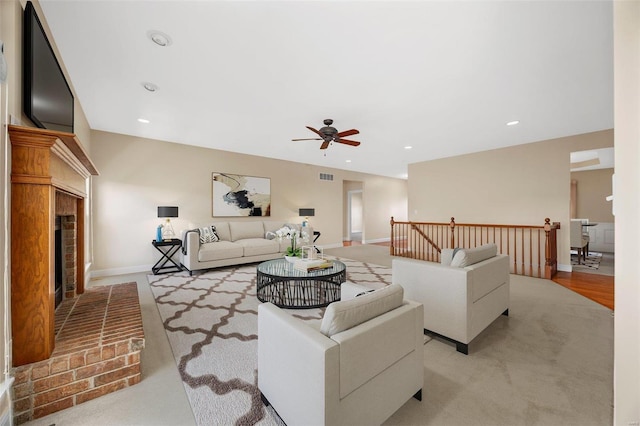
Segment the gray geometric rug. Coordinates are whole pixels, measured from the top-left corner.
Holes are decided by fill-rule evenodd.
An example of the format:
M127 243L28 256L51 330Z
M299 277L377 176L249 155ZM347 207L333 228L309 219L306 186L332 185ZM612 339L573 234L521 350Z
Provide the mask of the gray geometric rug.
M153 294L196 420L199 425L275 425L279 423L262 404L257 386L257 308L260 303L256 297L256 264L220 268L190 276L186 272L147 276ZM347 280L372 288L379 288L391 283L391 269L379 266L345 259L340 259L347 265ZM288 310L293 316L309 321L320 321L324 312L324 308L303 310Z
M581 268L586 268L594 270L598 269L602 260L602 253L596 252L590 252L586 254L586 258L582 258L578 259L577 251L571 251L571 264L574 266L573 270L578 270Z

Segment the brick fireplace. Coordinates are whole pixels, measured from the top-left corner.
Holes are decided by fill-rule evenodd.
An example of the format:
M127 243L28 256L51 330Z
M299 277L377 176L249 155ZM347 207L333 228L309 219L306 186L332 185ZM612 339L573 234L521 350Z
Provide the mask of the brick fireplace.
M140 351L145 346L136 283L92 288L85 293L85 221L88 216L85 207L87 180L98 172L74 134L35 128L8 125L11 148L11 307L12 363L15 380L12 392L16 424L39 417L140 382ZM56 245L56 221L59 231ZM56 304L56 280L59 288Z
M138 383L141 377L140 352L144 346L144 336L136 283L97 287L85 291L84 259L87 179L98 172L74 134L34 128L9 125L8 129L11 143L11 304L12 370L15 380L12 390L14 420L17 424L52 413Z
M8 129L11 146L11 288L12 362L15 367L48 359L55 349L55 333L54 329L56 268L55 225L56 217L60 215L62 245L65 251L59 253L60 266L57 274L61 282L64 295L71 298L84 292L85 208L87 180L98 172L74 134L41 129L9 125Z

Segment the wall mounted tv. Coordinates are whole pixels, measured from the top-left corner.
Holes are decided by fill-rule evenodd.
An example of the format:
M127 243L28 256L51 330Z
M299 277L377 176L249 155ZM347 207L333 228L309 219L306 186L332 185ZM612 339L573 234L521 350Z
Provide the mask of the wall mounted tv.
M41 23L30 0L26 5L23 24L23 98L24 112L38 127L72 133L74 118L74 98L45 33Z

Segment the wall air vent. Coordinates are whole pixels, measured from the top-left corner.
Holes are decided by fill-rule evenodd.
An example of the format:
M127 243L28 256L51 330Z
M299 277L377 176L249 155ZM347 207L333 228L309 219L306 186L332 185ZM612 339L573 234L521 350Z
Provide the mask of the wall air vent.
M320 180L322 180L333 181L334 177L333 174L324 173L320 173Z

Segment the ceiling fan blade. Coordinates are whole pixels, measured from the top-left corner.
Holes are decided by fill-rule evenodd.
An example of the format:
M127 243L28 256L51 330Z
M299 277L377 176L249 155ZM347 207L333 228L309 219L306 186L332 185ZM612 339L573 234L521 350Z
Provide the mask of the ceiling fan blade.
M320 149L327 149L330 143L329 141L324 141L321 146Z
M341 131L343 132L338 132L335 136L339 138L346 136L350 136L354 135L359 134L359 131L355 129L349 129L351 130Z
M306 126L306 128L307 128L318 135L319 136L324 139L325 135L319 131L309 126Z
M317 140L324 140L320 138L303 138L301 139L292 139L292 141L300 141Z
M353 146L358 146L362 143L360 142L350 140L342 139L336 139L335 142L341 143Z

